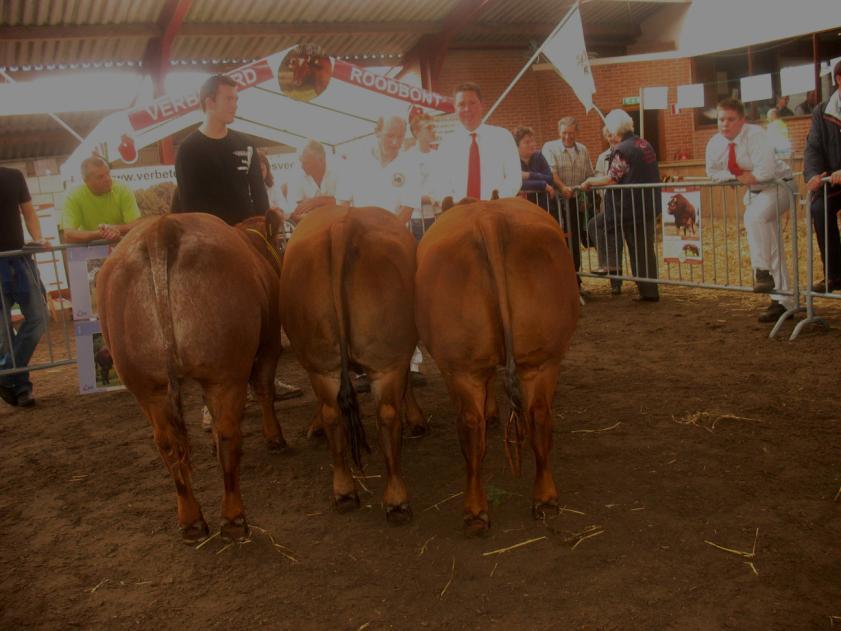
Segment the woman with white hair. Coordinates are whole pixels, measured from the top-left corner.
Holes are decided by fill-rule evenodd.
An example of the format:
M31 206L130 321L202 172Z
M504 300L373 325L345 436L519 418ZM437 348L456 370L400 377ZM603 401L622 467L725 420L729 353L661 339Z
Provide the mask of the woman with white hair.
M654 240L656 223L661 212L660 192L655 188L624 188L605 191L604 223L607 235L616 235L616 239L623 238L627 245L633 276L640 278L657 278L657 263ZM648 141L634 134L634 122L624 110L614 109L604 118L610 142L615 145L607 175L588 178L580 185L585 192L596 186L660 183L660 177L656 154ZM654 302L659 301L659 292L656 283L638 281L640 300ZM604 269L604 274L612 270Z

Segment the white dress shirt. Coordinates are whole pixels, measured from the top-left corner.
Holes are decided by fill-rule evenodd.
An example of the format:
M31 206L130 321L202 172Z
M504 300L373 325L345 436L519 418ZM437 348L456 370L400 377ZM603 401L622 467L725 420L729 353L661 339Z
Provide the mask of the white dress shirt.
M418 183L417 163L404 153L400 153L394 160L384 166L379 161L378 144L358 152L347 160L348 166L346 174L348 185L344 194L340 194L342 201L349 201L353 207L374 206L382 208L396 215L403 205L415 209L420 208L420 195Z
M420 197L426 196L433 200L438 200L442 199L441 191L442 185L441 181L440 154L438 150L434 149L428 152L421 152L417 145L405 153L407 159L412 160L416 163L419 177L418 182ZM425 218L429 219L434 218L433 204L427 204L413 213L413 219Z
M775 156L773 148L768 141L766 132L761 127L751 124L745 124L739 134L731 141L719 133L712 137L707 145L705 159L707 176L716 181L726 181L736 179L728 167L730 142L736 143L736 159L740 169L749 170L760 183L778 178L791 178L791 169L787 164ZM752 185L751 190L759 190L766 187L759 185Z
M490 200L493 189L497 191L500 197L513 197L519 192L522 182L522 173L519 154L514 138L508 130L500 127L482 124L475 130L480 159L481 200ZM452 195L455 202L467 196L468 159L472 140L470 133L460 125L444 142L439 149L440 163L444 177L442 192L444 196Z

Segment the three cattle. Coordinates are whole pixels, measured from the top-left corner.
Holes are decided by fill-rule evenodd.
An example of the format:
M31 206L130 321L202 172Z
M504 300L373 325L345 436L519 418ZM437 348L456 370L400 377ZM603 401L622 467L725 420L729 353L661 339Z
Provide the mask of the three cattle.
M280 261L281 218L270 217L235 229L205 214L167 216L146 222L127 235L103 267L97 289L103 332L122 382L134 394L153 427L155 441L176 485L181 533L187 542L205 538L209 530L191 488L190 450L180 402L180 380L190 377L201 384L214 419L214 437L224 478L222 535L237 540L249 534L239 489L240 427L248 382L261 402L264 433L271 449L286 446L273 407L273 379L279 355L281 322L318 398L317 420L327 435L332 456L334 505L339 511L354 509L359 503L347 451L358 466L367 443L350 372L365 373L371 381L387 475L383 501L389 522L399 524L412 518L408 492L399 467L403 419L416 434L425 431L425 421L408 384L408 367L419 336L437 363L457 409L457 429L467 467L464 532L478 535L489 528L487 499L480 478L488 417L495 414L494 380L501 364L511 409L505 438L518 455L520 443L530 437L536 465L532 500L535 517L557 507L558 495L549 464L552 438L551 404L560 368L578 317L578 294L573 265L560 228L546 213L522 199L454 205L435 222L418 247L408 231L394 216L378 208L322 207L299 224Z

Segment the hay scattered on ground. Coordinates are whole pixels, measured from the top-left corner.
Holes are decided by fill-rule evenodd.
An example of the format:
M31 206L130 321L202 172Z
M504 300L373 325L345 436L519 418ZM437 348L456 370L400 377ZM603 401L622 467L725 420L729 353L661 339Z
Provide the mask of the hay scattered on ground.
M672 419L675 423L683 425L691 425L702 428L711 433L713 432L717 423L723 420L738 420L743 421L762 422L758 419L728 414L719 414L702 411L687 414L679 418L672 416Z
M490 556L505 553L518 548L535 543L536 542L547 539L548 537L544 535L544 536L529 539L511 546L490 551L484 552L482 556Z
M461 491L447 497L436 503L424 509L422 512L426 512L432 509L439 510L440 505L449 501L464 494L465 492Z
M756 528L755 534L755 538L751 552L748 552L722 546L713 542L708 540L704 540L705 543L723 551L749 559L754 559L756 555L756 548L759 528ZM755 574L757 573L755 568L752 568Z
M455 559L453 555L452 560L451 572L449 579L444 587L441 592L439 596L440 599L443 599L444 595L454 579Z
M599 429L585 429L571 430L570 433L598 433L610 431L616 428L621 425L621 421L617 421L616 423L608 427L603 428Z

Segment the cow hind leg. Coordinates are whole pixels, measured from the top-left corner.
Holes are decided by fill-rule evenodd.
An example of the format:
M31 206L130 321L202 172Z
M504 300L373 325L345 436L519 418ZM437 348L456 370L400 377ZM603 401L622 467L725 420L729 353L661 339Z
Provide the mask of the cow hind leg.
M273 452L283 451L288 446L277 418L274 406L274 380L278 358L276 354L269 355L260 354L255 361L250 381L254 393L260 403L262 419L262 430L269 450Z
M409 522L413 516L409 503L407 488L401 474L400 462L402 438L401 405L406 394L405 390L406 376L408 367L401 370L375 376L372 380L372 391L377 403L378 427L381 447L385 458L387 479L383 498L387 520L391 525L401 525Z
M191 478L190 450L187 431L178 409L174 409L164 389L141 401L141 406L152 426L154 439L164 463L172 477L176 488L178 521L183 541L189 545L204 540L210 533L198 502L193 492Z
M239 541L248 537L249 529L245 517L240 488L240 465L242 442L241 424L245 405L247 387L245 383L236 384L216 384L205 386L205 395L214 420L214 438L219 461L223 472L224 490L222 505L221 535L228 540Z
M528 424L528 431L535 457L535 475L532 510L535 519L543 519L547 514L558 512L558 495L550 464L553 436L553 419L551 411L551 405L560 369L559 364L547 364L534 371L522 371L520 375L524 409Z
M339 513L345 513L356 509L360 504L353 477L349 468L346 455L348 443L347 432L344 420L338 406L337 398L340 384L338 379L319 375L310 375L312 386L317 397L321 402L321 420L323 429L328 439L332 457L333 471L333 478L332 482L334 506Z
M481 469L486 450L486 425L485 408L487 397L487 384L492 380L487 376L455 375L448 378L448 387L457 406L457 428L462 452L466 462L467 480L465 499L464 534L469 537L486 535L490 526L487 498L481 482Z
M428 422L416 400L412 386L407 379L407 385L405 389L404 399L406 420L411 436L416 437L422 436L428 433L429 429Z

